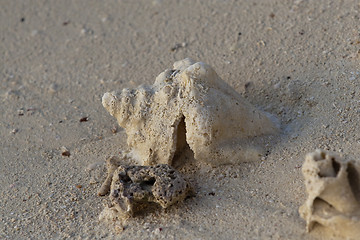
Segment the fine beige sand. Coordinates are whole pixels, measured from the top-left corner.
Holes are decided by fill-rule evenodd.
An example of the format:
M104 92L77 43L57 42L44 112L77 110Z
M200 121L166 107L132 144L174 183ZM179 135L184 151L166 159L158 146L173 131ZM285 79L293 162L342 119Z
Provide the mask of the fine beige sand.
M342 239L319 225L310 233L306 233L304 220L299 217L298 209L307 197L301 169L306 153L319 148L336 152L346 159L360 160L360 5L358 1L345 0L311 1L302 0L288 1L272 0L250 1L220 0L202 1L148 0L138 1L128 0L106 1L88 0L74 1L36 0L32 1L2 0L0 10L0 82L1 115L0 126L1 139L0 176L0 239L253 239ZM105 92L154 82L156 76L175 62L187 57L207 63L213 67L219 76L255 106L276 116L281 121L281 134L268 140L267 155L260 160L237 165L213 167L194 161L191 151L185 151L178 161L178 170L194 184L197 195L165 210L152 211L128 220L120 229L99 221L98 216L108 201L108 197L98 197L97 192L106 176L105 159L126 149L126 134L102 106L101 97Z

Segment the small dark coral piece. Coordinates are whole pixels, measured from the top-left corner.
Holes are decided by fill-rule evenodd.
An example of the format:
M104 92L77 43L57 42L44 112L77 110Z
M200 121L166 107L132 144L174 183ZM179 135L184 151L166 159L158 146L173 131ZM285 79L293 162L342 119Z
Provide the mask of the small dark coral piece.
M84 117L79 120L81 122L86 122L90 119L88 117Z
M110 198L113 204L119 211L127 213L131 216L136 212L144 208L145 204L155 203L159 204L162 208L166 208L175 203L184 200L189 193L190 188L188 183L177 171L167 164L162 164L154 166L119 166L117 170L114 173L112 181Z

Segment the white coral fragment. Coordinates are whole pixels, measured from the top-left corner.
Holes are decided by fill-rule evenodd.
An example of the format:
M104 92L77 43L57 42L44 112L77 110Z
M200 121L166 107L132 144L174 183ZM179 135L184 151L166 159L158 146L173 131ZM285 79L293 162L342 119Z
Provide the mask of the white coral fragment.
M278 128L267 114L255 108L245 101L237 92L221 79L209 65L201 62L194 63L190 58L175 62L172 70L166 70L157 77L155 83L151 86L140 86L135 89L124 89L120 92L105 93L102 99L103 105L111 115L116 118L120 126L124 128L128 136L128 144L134 156L142 165L171 164L175 153L188 144L194 155L195 159L215 165L251 160L260 156L257 148L251 145L251 139L260 135L276 133Z
M337 156L321 150L317 150L307 155L302 168L308 197L305 203L300 207L299 212L302 218L306 220L308 232L312 229L315 223L318 223L329 228L336 234L353 239L360 239L360 163L355 161L345 161Z

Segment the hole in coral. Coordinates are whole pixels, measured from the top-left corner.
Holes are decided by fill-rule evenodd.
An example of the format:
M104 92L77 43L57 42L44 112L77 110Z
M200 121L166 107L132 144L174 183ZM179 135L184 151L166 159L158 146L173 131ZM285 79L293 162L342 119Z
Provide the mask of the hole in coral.
M318 173L319 177L337 177L341 167L340 163L333 157L329 158L331 159L322 160L320 164L320 172Z
M331 204L324 200L318 197L317 196L314 200L313 204L314 210L313 214L317 214L322 213L325 211L329 213L335 211L336 211L334 207Z
M150 192L152 188L152 187L155 183L155 178L150 178L149 180L141 182L140 185L141 189L145 190Z
M149 180L142 182L147 185L152 185L150 186L154 185L155 181L155 178L150 178Z
M184 164L189 159L193 159L193 153L190 148L190 147L186 141L186 131L185 118L183 115L181 119L179 122L177 127L176 138L176 150L173 159L172 164L174 167L178 167Z
M115 199L116 198L119 196L119 190L115 189L114 191L113 189L112 195Z
M127 175L125 174L127 173L120 172L118 176L119 176L119 180L126 183L131 182L132 182L129 176Z
M185 120L184 116L183 116L180 121L177 128L176 139L176 149L175 156L180 155L185 146L187 145L186 140L186 135Z
M332 166L334 170L335 174L336 177L340 169L340 164L333 158L331 159L332 163Z
M355 167L352 163L349 163L348 166L347 170L348 174L348 180L352 191L354 195L358 202L360 202L360 178L359 173Z

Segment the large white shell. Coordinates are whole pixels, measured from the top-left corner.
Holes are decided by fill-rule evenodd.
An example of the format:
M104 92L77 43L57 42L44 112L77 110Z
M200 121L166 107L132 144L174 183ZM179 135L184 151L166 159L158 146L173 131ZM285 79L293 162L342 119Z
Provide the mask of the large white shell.
M236 91L223 81L209 65L201 62L194 63L190 58L174 63L173 70L166 70L157 77L155 83L151 86L140 86L135 89L124 89L120 92L105 93L102 99L103 106L118 120L119 125L125 129L128 136L128 144L134 156L142 165L165 164L171 164L175 153L183 148L187 143L193 152L195 159L213 164L213 165L251 160L260 156L257 148L250 145L251 138L262 135L276 133L278 129L276 125L269 117L269 115L255 108L245 101Z

